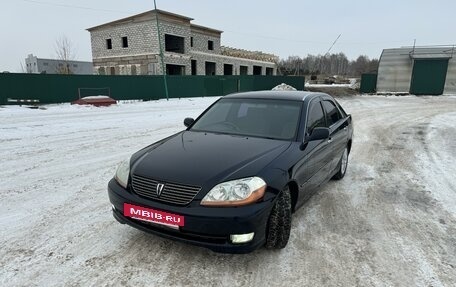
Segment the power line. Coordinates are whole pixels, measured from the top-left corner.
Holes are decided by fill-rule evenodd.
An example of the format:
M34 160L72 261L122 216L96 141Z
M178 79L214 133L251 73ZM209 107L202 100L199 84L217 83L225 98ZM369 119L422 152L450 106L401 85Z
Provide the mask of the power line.
M133 12L131 13L129 12L114 10L105 9L95 8L80 6L51 2L40 1L32 0L22 0L20 1L26 2L43 5L53 6L60 7L71 8L84 10L97 11L113 13L126 14L124 15L135 13Z
M59 7L76 9L92 11L97 11L110 13L114 13L126 15L131 15L137 12L130 12L115 10L96 8L66 4L57 3L53 2L46 1L30 0L20 0L23 2L33 3L35 4L52 6ZM275 40L307 44L324 45L331 44L331 42L310 41L293 39L280 37L249 33L242 32L229 30L225 30L225 32L252 37L258 38ZM373 42L338 42L342 45L374 45L385 44L404 43L403 39L402 41L395 41Z
M276 40L291 42L298 43L308 44L329 45L333 43L329 41L312 41L293 39L281 37L261 35L260 34L248 33L230 30L225 30L224 28L224 32L235 34L243 35L251 37L258 38ZM408 43L407 40L392 40L390 41L382 41L370 42L356 41L352 42L348 41L338 41L339 44L344 45L374 45L387 44Z
M316 44L320 44L325 45L323 44L328 44L328 42L307 41L290 39L286 38L277 37L273 36L269 36L257 34L240 32L236 31L228 30L224 30L224 32L227 32L235 34L243 35L251 37L261 38L268 39L285 41L301 43Z

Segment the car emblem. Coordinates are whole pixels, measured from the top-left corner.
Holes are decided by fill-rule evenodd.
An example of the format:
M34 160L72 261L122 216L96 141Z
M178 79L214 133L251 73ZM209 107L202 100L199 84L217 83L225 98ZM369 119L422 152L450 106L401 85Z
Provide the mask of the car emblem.
M161 183L158 183L156 189L156 193L159 198L164 188L165 184Z

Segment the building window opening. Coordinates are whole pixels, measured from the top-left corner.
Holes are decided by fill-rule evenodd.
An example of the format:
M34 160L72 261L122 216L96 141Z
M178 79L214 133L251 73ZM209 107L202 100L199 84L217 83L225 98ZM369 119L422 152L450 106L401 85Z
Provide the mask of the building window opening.
M191 60L191 74L193 75L197 75L197 61L195 60Z
M122 46L123 48L127 48L128 46L128 38L126 37L122 37Z
M185 53L184 44L184 38L182 37L166 34L165 35L165 51L169 52L180 53Z
M205 62L205 74L208 75L216 75L216 63L214 62Z
M253 75L262 75L262 67L260 66L253 66Z
M233 75L233 65L229 64L224 64L224 75Z
M273 75L273 68L267 67L266 68L266 75Z
M185 66L169 64L166 64L166 71L167 75L185 75Z
M108 50L112 49L112 39L106 39L106 46Z
M208 50L214 50L214 42L210 40L208 42Z
M248 73L248 66L242 66L241 64L240 69L240 75L247 75Z

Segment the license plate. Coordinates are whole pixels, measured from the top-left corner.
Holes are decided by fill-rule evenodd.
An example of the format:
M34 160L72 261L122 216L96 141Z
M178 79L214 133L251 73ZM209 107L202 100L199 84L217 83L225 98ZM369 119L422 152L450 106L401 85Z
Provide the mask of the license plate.
M184 216L174 214L162 211L152 209L124 203L124 216L140 220L145 221L167 226L172 228L176 228L184 226Z

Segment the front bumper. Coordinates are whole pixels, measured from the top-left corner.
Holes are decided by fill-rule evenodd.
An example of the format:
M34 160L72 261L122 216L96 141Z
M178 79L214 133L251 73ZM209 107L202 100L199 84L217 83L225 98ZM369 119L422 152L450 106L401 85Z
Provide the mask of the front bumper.
M176 206L150 200L129 192L122 187L113 179L109 182L108 189L108 193L110 201L113 206L113 215L120 223L129 225L138 229L158 235L167 238L184 242L191 244L208 248L216 252L233 253L248 253L260 247L265 244L266 228L269 215L273 206L273 201L271 199L247 206L239 207L225 207L221 208L190 205L188 206ZM124 203L145 207L180 215L185 216L185 226L181 227L177 230L160 225L139 220L124 216L123 214ZM230 234L245 234L255 232L254 238L250 242L239 244L234 244L230 242Z

